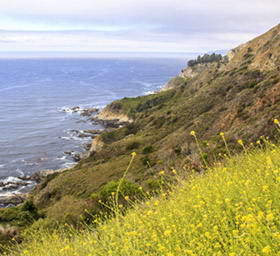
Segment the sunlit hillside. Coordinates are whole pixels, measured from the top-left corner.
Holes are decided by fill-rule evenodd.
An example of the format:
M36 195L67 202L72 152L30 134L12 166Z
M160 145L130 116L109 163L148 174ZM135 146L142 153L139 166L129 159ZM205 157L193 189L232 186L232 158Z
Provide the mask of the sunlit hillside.
M49 256L65 256L116 255L120 256L131 255L164 255L168 256L187 255L197 256L208 255L279 255L280 249L279 243L280 239L280 202L279 198L280 188L280 148L262 138L253 149L239 141L244 147L244 152L240 155L232 157L201 174L193 174L192 178L187 181L181 181L168 192L163 192L157 197L152 198L144 203L137 203L133 209L128 211L127 215L123 216L117 210L115 218L101 225L96 229L90 226L81 232L74 231L66 234L63 230L50 233L43 229L28 235L28 239L12 255ZM165 176L163 171L159 174ZM176 176L176 170L173 171Z

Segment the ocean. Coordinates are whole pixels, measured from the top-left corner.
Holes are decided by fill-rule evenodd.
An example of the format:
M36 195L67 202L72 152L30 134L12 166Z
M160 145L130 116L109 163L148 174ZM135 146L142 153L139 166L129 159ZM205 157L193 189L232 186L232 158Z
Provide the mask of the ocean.
M98 129L102 128L93 125L80 115L67 110L72 107L78 106L82 108L96 107L101 108L112 101L124 97L131 97L148 94L160 89L170 78L178 74L182 68L186 66L186 59L163 59L133 58L123 59L119 58L111 59L86 59L64 58L46 59L0 59L0 181L6 181L14 177L29 175L40 170L65 168L73 165L73 159L64 152L83 152L86 144L90 143L90 138L79 138L72 130Z

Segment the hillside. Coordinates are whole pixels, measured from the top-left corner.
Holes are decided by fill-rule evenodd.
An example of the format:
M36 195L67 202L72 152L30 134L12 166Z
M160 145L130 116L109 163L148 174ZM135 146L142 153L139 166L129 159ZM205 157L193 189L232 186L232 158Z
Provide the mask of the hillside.
M234 49L221 61L188 67L180 74L169 82L165 89L158 93L152 95L134 98L127 98L111 103L99 116L103 118L119 118L123 121L128 121L127 125L120 128L104 132L94 140L92 149L89 157L80 161L76 167L62 173L58 173L51 176L34 190L30 199L36 210L36 216L44 216L39 225L52 226L55 221L77 224L80 220L89 221L105 209L99 200L106 201L122 176L130 161L131 152L137 153L132 166L126 177L126 185L124 189L132 198L141 195L140 187L145 191L153 191L161 188L162 178L160 172L164 169L166 182L172 183L174 179L174 168L185 177L194 171L199 173L204 170L215 161L222 160L227 153L219 133L224 132L228 142L228 147L234 152L242 151L242 145L235 142L240 139L249 144L260 140L260 136L264 136L258 144L262 144L265 136L275 141L279 135L272 119L279 117L280 109L280 24L263 35ZM201 142L202 155L190 134L191 130L195 131ZM120 201L125 200L121 196Z
M62 229L52 233L43 228L28 234L25 243L8 255L53 256L67 256L112 255L116 256L137 255L159 255L170 256L189 255L193 256L224 255L232 256L243 255L279 255L280 248L279 244L280 236L279 228L280 224L279 210L280 204L279 196L280 190L280 147L267 142L262 148L247 151L240 155L229 159L225 164L219 164L202 175L193 174L188 181L182 181L179 177L179 183L168 192L163 192L157 197L145 202L138 204L124 216L117 213L116 218L102 224L97 228L90 226L84 231L67 230Z

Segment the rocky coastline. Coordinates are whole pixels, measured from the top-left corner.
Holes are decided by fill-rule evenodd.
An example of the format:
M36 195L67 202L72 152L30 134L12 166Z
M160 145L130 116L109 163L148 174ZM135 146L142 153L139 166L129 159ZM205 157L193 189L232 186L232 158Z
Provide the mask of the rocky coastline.
M124 116L120 117L113 113L110 114L106 109L106 111L93 108L83 109L77 106L61 110L64 112L76 113L81 115L81 117L86 117L88 122L92 123L94 125L100 125L102 129L74 130L69 131L79 138L89 138L93 141L85 146L86 151L82 153L77 152L73 151L67 151L63 154L70 156L76 164L77 163L87 157L92 153L99 150L100 146L100 143L98 143L101 133L105 131L119 128L131 122L128 118ZM44 181L47 177L56 173L60 173L69 170L75 166L63 169L51 170L40 170L29 176L8 177L0 182L0 204L0 208L5 208L18 205L24 202L28 197L32 189Z

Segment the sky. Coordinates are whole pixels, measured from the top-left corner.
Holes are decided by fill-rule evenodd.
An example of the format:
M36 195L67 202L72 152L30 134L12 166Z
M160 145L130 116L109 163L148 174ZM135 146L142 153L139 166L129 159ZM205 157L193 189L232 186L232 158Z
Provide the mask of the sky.
M275 0L0 0L0 50L1 54L27 52L66 52L129 53L150 53L163 54L198 53L219 50L227 50L235 47L266 31L280 22L280 0Z

